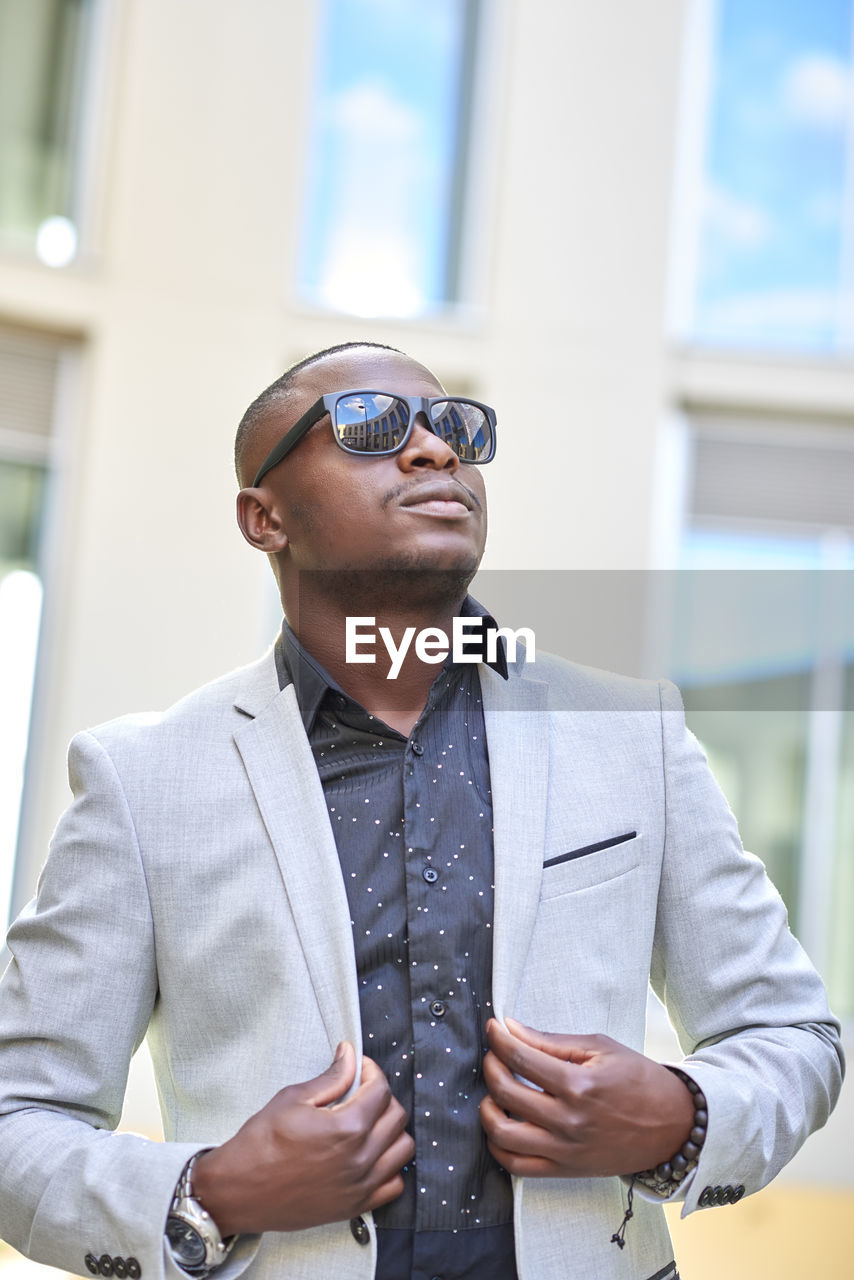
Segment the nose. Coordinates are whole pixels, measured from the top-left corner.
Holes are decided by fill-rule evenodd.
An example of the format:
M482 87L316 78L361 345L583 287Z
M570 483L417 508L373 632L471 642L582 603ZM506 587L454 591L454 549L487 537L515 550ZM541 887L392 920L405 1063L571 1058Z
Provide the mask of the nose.
M458 470L461 464L458 456L427 424L427 418L423 412L419 412L416 416L412 431L404 447L397 456L399 468L406 471L418 468L428 467L453 474Z

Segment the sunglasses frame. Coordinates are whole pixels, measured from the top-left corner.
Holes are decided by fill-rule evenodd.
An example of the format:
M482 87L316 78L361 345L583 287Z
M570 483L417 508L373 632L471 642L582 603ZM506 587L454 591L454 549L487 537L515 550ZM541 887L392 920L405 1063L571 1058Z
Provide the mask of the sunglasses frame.
M398 453L406 444L412 433L417 415L423 412L429 428L433 430L430 418L430 410L434 404L450 402L472 405L484 413L491 430L491 446L487 456L477 459L459 459L466 465L484 465L494 457L496 444L496 413L491 407L468 397L445 395L430 397L407 396L385 391L358 388L323 395L306 411L280 440L264 460L255 477L252 487L257 487L265 475L283 459L324 415L329 415L334 441L349 456L368 458L385 457ZM408 405L409 419L402 439L393 449L361 451L348 448L341 440L335 427L337 405L341 400L354 395L383 395ZM437 438L444 439L437 431Z

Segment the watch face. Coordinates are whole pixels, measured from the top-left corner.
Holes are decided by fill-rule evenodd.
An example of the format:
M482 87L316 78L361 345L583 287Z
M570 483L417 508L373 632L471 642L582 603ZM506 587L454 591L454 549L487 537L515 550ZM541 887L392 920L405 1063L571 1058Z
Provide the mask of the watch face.
M186 1267L198 1267L204 1264L206 1256L206 1248L204 1240L197 1230L180 1218L169 1216L167 1220L165 1234L171 1248L180 1264Z

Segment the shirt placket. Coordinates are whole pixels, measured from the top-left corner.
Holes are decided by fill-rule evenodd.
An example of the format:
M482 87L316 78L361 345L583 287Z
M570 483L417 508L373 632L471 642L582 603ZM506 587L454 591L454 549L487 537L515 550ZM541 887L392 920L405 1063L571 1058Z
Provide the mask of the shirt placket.
M448 744L443 747L435 735L442 718L425 714L414 729L406 747L403 766L404 819L409 971L413 1037L413 1123L416 1146L415 1187L416 1229L429 1229L455 1200L461 1200L459 1187L452 1188L458 1169L458 1153L454 1150L455 1117L459 1115L459 1091L467 1087L459 1048L477 1039L472 1002L467 993L463 933L474 925L477 912L474 883L468 880L465 843L458 840L459 825L441 822L443 792L453 786ZM447 894L456 895L451 911Z

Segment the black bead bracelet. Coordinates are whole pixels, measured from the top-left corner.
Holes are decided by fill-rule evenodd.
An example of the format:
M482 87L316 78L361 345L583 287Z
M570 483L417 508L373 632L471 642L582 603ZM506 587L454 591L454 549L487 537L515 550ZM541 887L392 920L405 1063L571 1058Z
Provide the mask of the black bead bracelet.
M692 1094L695 1112L693 1125L688 1138L676 1154L666 1161L652 1169L636 1173L634 1178L658 1190L658 1184L668 1184L681 1182L696 1165L705 1140L708 1118L706 1100L698 1085L680 1069L673 1067L667 1067L680 1078Z
M706 1137L708 1118L706 1099L696 1082L679 1068L669 1066L666 1068L679 1077L692 1095L694 1107L694 1122L688 1138L674 1155L654 1168L632 1174L628 1193L626 1213L620 1227L610 1240L620 1248L624 1248L626 1227L633 1214L633 1183L638 1182L659 1195L672 1195L684 1179L696 1166Z

